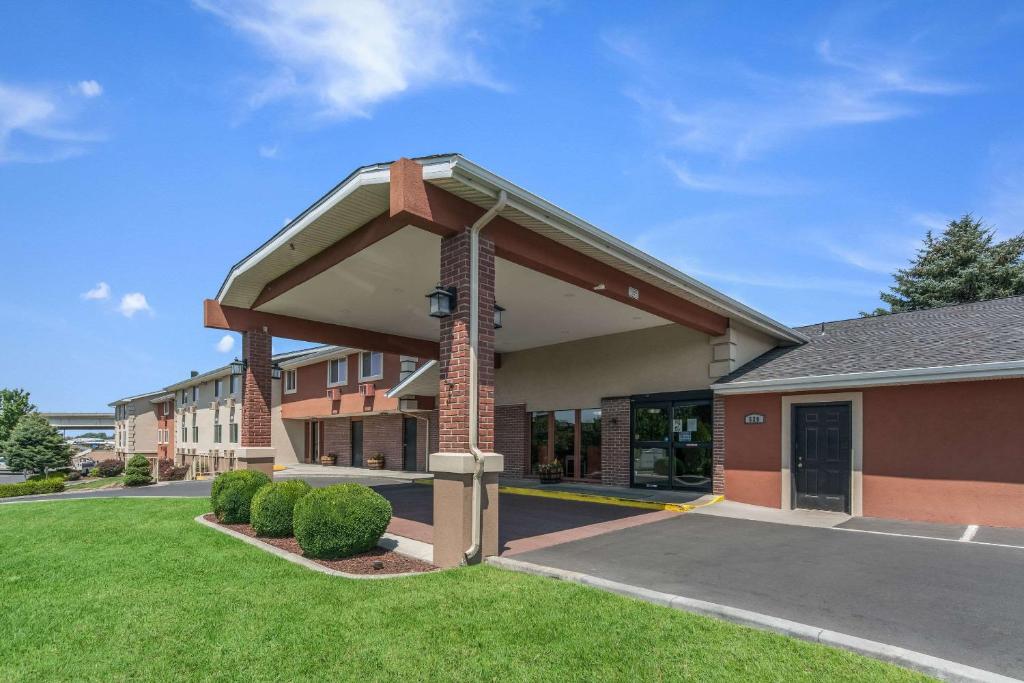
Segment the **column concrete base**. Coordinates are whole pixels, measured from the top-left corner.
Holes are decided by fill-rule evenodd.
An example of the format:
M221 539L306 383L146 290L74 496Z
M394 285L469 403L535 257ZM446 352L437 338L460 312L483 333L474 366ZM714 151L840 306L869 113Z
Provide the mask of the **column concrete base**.
M236 450L237 469L249 469L261 471L271 477L273 476L273 468L275 460L275 449L266 447L244 447Z
M436 453L430 455L429 466L434 476L433 525L433 563L440 567L457 566L463 562L465 552L472 543L472 491L475 462L471 453ZM477 556L469 559L470 563L480 563L485 557L498 555L498 474L503 468L503 458L500 454L488 453L485 457L481 496L482 517L481 536L481 549Z

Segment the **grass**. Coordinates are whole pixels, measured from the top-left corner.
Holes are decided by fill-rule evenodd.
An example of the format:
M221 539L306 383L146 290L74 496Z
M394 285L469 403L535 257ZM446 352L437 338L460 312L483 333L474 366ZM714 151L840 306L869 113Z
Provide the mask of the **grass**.
M853 680L924 680L916 674L849 653L659 607L586 588L482 566L390 581L343 580L310 571L193 522L193 517L209 509L205 499L104 499L0 505L0 680L124 681L129 680L520 680L729 680L788 681Z
M66 490L75 490L77 491L101 489L110 487L119 484L123 482L123 475L114 477L99 478L87 481L77 482L68 482L66 485Z

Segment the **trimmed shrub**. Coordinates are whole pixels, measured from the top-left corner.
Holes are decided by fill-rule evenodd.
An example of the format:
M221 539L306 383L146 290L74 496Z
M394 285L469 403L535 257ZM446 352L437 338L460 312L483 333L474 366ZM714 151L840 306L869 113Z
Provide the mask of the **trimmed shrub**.
M392 508L388 500L368 487L354 483L334 485L312 491L296 503L293 516L294 533L296 540L307 556L322 558L334 558L345 557L373 549L388 526L392 513Z
M277 537L287 537L293 535L293 513L296 503L313 489L304 480L289 480L287 481L274 482L259 489L252 500L250 517L253 530L258 536Z
M33 480L16 483L4 484L0 484L0 498L55 493L62 492L65 488L65 484L63 478L47 478L49 479Z
M188 471L188 467L182 466L175 466L172 460L168 459L159 460L159 479L162 481L177 481L184 480Z
M67 481L76 481L82 478L81 472L77 470L71 470L67 476Z
M112 477L120 475L124 470L124 464L122 461L115 459L108 459L99 462L95 469L98 477Z
M51 472L46 475L40 474L32 475L28 477L28 481L43 481L49 479L59 479L63 481L68 478L68 474L65 472Z
M272 482L266 474L256 470L235 470L218 475L212 483L211 492L211 501L215 515L220 522L232 524L249 522L252 498L259 489Z
M149 461L144 455L136 454L129 460L125 470L125 474L123 482L125 486L140 486L152 484L151 469Z

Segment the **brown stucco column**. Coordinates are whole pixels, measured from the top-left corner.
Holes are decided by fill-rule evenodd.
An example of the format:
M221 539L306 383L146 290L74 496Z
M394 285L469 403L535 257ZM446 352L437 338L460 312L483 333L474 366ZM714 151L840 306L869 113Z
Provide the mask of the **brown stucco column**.
M438 452L430 455L429 470L434 473L434 563L440 566L453 566L463 562L464 552L472 543L472 489L475 461L469 450L470 440L469 410L470 401L470 237L468 231L441 239L440 284L456 288L456 304L452 314L440 320L440 378L438 412ZM502 468L502 457L494 452L494 342L493 316L494 294L494 243L481 236L479 268L478 425L478 448L486 454L482 496L481 551L471 562L479 562L484 557L497 554L498 495L497 477Z
M272 475L274 460L274 452L271 439L272 379L272 336L266 328L258 328L243 332L243 357L246 362L243 380L242 415L240 443L237 456L238 468L243 469L257 469Z

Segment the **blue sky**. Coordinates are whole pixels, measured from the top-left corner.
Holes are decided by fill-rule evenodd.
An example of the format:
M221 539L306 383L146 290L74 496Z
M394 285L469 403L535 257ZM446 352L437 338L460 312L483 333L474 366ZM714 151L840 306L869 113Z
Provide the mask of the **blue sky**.
M0 253L4 283L0 301L0 386L25 386L43 410L99 409L114 398L159 387L227 361L238 352L238 340L201 326L201 300L214 294L229 267L359 164L455 150L787 324L846 318L874 307L891 270L911 257L924 231L970 210L1008 235L1024 230L1024 8L1018 3L527 3L467 2L408 3L252 2L150 0L118 3L2 3L0 9Z

